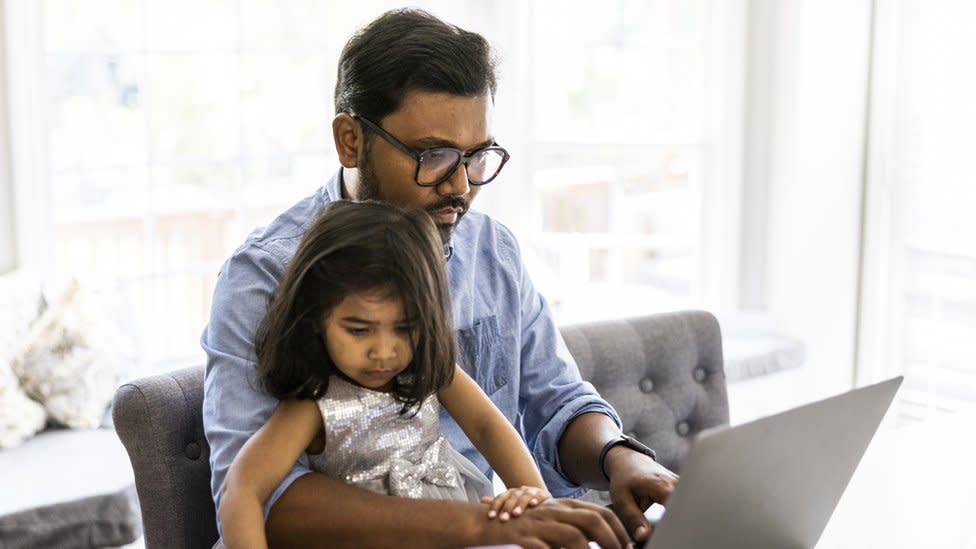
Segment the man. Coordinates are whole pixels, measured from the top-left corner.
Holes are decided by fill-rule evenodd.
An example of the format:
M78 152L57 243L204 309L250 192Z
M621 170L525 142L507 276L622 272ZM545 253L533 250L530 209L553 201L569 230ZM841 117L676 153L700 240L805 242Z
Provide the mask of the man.
M341 55L335 97L334 140L342 169L322 188L284 213L262 232L253 235L223 266L214 296L211 319L201 339L208 356L203 422L211 446L212 488L217 505L224 476L240 446L267 420L277 403L255 383L253 336L271 295L307 224L326 201L376 199L429 210L443 236L461 363L522 434L552 494L565 498L581 495L587 488L608 489L622 522L605 508L569 499L552 500L507 523L488 519L484 505L461 502L410 500L377 495L310 471L302 459L272 496L265 509L269 539L275 546L386 547L445 547L509 543L530 547L586 547L589 539L605 548L625 546L629 535L641 541L650 533L641 509L668 496L678 477L657 463L640 444L620 436L619 417L580 375L555 327L547 306L526 275L515 239L504 226L468 208L482 186L495 178L509 157L496 143L491 129L495 80L490 48L482 36L451 26L422 11L396 10L385 14L350 39ZM452 444L487 473L487 465L449 416L442 416L442 427Z

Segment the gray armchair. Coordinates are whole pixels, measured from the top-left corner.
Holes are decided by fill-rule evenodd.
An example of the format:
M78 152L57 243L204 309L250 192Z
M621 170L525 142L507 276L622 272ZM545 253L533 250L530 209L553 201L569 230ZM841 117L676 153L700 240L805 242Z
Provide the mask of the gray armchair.
M657 450L659 461L673 470L680 471L680 463L694 434L705 428L728 423L728 406L723 368L721 338L717 320L707 312L690 311L564 327L561 331L584 376L615 406L624 421L624 430ZM122 386L116 394L113 413L116 429L132 461L147 548L210 547L217 540L215 513L209 490L209 450L202 428L203 367L196 367L134 381Z

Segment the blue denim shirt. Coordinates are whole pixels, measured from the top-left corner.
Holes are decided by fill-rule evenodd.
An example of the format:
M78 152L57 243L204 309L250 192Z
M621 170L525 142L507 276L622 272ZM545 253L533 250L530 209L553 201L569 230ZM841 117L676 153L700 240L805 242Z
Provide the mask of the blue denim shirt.
M545 300L537 293L526 272L516 240L507 228L482 213L470 210L454 230L447 262L459 365L477 381L508 420L519 430L540 468L548 488L555 496L574 497L586 491L561 474L556 444L570 421L583 412L601 411L620 423L619 417L589 383L582 381L577 367L556 328ZM268 419L279 402L258 386L253 342L255 330L264 316L269 299L311 220L326 202L341 199L341 170L321 189L284 212L267 227L255 231L222 267L214 293L210 319L200 340L207 356L203 410L204 430L211 448L212 494L219 508L220 487L238 450ZM451 444L490 476L489 465L443 408L440 425ZM294 479L310 472L307 458L303 455L265 504L265 514Z

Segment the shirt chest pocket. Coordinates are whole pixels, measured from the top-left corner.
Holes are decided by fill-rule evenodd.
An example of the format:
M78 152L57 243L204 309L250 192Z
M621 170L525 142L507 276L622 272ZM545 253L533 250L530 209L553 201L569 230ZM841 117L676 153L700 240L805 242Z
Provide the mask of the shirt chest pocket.
M496 316L487 316L474 321L470 327L458 330L459 361L463 369L472 376L487 394L491 395L508 384L513 375L515 356L510 356L513 352L510 348L510 343L501 335Z

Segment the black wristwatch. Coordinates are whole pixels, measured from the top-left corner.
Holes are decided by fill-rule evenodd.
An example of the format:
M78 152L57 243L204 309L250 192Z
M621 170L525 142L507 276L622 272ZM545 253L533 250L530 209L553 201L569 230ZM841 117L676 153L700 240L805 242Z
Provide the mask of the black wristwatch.
M610 480L605 468L605 459L608 452L612 447L619 445L623 445L633 450L648 456L656 461L656 453L650 448L639 441L625 434L621 434L607 442L603 447L599 455L598 462L599 467L603 475L608 481Z

